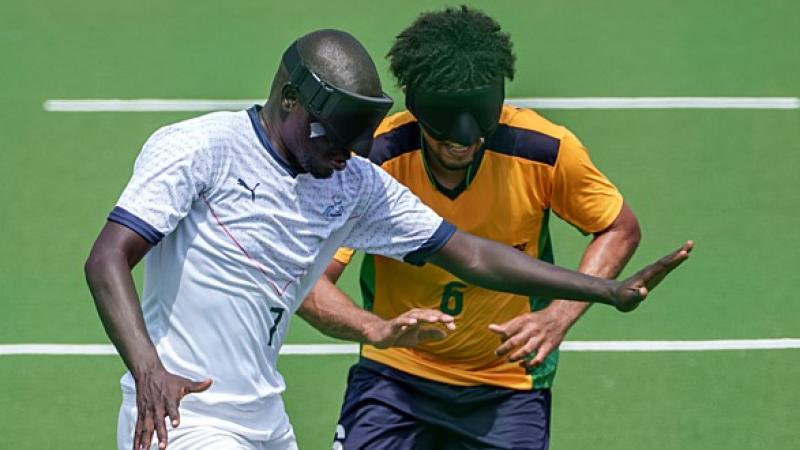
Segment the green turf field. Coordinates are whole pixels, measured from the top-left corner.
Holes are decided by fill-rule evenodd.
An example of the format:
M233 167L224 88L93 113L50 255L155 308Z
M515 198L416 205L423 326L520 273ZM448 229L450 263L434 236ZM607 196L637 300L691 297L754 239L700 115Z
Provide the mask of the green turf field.
M84 282L82 265L92 242L126 182L139 147L155 128L196 113L46 113L41 104L48 99L113 98L231 99L264 97L283 49L297 36L320 27L344 28L360 38L375 57L388 92L403 103L383 60L392 38L422 10L449 3L414 1L391 4L363 1L258 2L152 1L131 2L7 0L0 3L0 90L4 104L0 111L0 343L107 343ZM544 110L546 116L571 128L591 150L594 161L621 189L642 223L643 243L631 265L639 265L690 237L698 242L693 259L632 316L596 307L570 333L571 340L736 339L800 337L800 306L795 293L800 257L796 234L800 226L800 109L788 110ZM512 34L518 59L516 80L507 87L509 97L749 96L800 97L800 2L793 0L670 0L656 3L630 0L500 1L478 2ZM800 449L800 350L648 353L564 353L554 390L553 450L603 449ZM0 449L114 449L121 360L112 356L0 356ZM302 449L329 449L350 356L286 356L280 363L289 387L285 397ZM557 261L574 267L587 241L571 228L557 223L554 230ZM331 343L297 319L292 326L289 343ZM343 283L355 295L352 271Z

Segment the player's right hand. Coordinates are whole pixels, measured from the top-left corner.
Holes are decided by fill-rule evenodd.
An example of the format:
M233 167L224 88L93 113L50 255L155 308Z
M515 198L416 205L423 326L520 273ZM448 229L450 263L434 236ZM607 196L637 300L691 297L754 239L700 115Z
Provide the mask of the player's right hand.
M169 417L173 429L180 424L179 407L180 400L187 394L205 391L211 386L213 380L194 381L169 373L163 367L137 375L136 382L137 418L133 439L133 450L149 450L154 430L157 435L160 449L166 449L168 442L167 431L165 423L165 418Z
M661 281L673 270L687 260L694 246L693 241L687 241L682 247L647 266L623 282L616 290L614 294L614 305L619 311L626 312L634 310Z
M399 347L413 347L423 342L444 339L450 331L454 331L456 327L453 317L438 310L432 309L412 309L390 320L384 320L370 327L367 333L367 341L372 345L378 348Z

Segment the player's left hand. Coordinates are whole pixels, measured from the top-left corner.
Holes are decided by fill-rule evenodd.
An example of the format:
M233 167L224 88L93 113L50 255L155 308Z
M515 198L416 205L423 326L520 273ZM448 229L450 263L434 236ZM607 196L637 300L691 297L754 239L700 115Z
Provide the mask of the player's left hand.
M445 339L449 331L454 331L456 327L453 317L438 310L430 309L412 309L390 320L383 320L369 327L367 334L367 339L370 344L378 348L399 347L413 347L425 341Z
M492 324L488 326L490 330L500 335L502 343L495 351L497 355L502 356L506 355L510 362L520 362L520 366L528 368L537 366L542 363L551 352L559 347L565 336L569 326L553 308L546 308L540 311L528 313L517 317L502 324ZM534 353L534 358L525 358Z

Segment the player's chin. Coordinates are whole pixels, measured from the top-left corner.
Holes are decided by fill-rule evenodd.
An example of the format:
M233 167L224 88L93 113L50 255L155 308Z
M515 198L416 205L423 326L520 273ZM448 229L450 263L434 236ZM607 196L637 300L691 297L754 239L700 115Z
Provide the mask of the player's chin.
M330 178L333 174L333 168L329 166L321 167L316 166L312 166L308 173L310 173L312 177L320 179Z
M313 166L309 172L314 178L321 179L326 179L331 178L333 174L335 169L329 165L324 166Z

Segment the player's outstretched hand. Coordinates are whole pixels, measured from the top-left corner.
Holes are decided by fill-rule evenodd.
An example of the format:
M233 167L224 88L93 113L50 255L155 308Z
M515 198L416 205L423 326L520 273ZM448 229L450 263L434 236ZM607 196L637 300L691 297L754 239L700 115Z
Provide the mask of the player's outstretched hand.
M399 347L413 347L425 341L438 340L444 339L448 332L456 329L453 317L438 310L430 309L412 309L390 320L382 321L369 329L367 339L370 344L378 348Z
M166 449L168 442L167 429L165 423L165 418L169 417L173 429L180 424L179 405L182 398L187 394L205 391L211 386L213 380L193 381L170 373L162 368L140 375L136 380L137 410L137 418L133 440L133 450L146 450L150 449L154 430L157 435L160 449Z
M615 293L615 305L618 310L624 312L628 312L634 310L661 281L673 270L687 260L694 246L693 241L688 241L677 250L665 256L654 263L647 266L629 278L624 281Z

